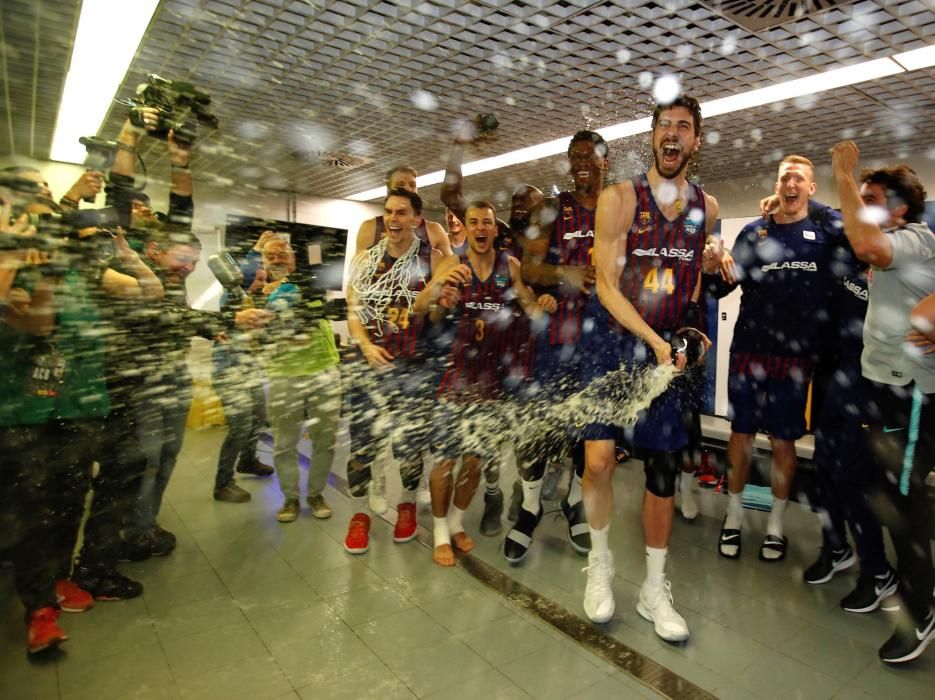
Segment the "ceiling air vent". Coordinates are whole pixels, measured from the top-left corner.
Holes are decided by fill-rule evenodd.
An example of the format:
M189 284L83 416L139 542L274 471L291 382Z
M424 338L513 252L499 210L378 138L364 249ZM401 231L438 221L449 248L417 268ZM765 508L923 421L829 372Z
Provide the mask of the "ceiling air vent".
M852 4L856 0L778 0L766 1L744 0L711 0L701 3L738 25L751 31L755 32L801 18L814 15L831 9Z
M328 152L320 154L320 162L325 166L345 171L351 170L372 163L374 159L343 153Z

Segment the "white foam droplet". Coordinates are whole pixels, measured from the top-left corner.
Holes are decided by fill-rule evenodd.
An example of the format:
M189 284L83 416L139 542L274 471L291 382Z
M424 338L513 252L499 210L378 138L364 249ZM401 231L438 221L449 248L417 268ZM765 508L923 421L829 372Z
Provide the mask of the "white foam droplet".
M411 96L411 100L414 106L423 111L434 111L438 106L438 100L429 92L422 90L416 90Z
M681 87L678 78L671 74L664 74L657 79L654 86L653 93L654 98L657 104L671 104L681 94Z

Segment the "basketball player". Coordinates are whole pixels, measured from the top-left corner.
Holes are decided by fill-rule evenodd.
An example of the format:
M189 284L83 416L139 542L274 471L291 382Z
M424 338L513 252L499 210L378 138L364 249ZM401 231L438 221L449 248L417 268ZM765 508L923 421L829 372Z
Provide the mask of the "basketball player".
M588 315L593 329L582 336L582 378L586 383L622 366L669 365L673 360L669 338L681 325L690 300L700 287L702 267L714 273L720 261L718 247L704 245L717 219L718 202L686 179L686 169L701 144L702 120L697 100L682 95L670 104L655 106L652 119L652 147L654 162L648 173L610 187L602 193L597 210L594 250L597 294L589 300ZM641 451L646 477L642 516L647 559L647 577L640 590L636 611L654 624L657 635L668 641L684 641L690 635L685 621L674 608L670 585L665 576L665 565L674 512L675 485L680 469L679 451L689 443L679 391L671 387L655 399L626 437ZM589 619L599 623L610 621L616 608L611 585L615 569L607 538L613 507L613 475L616 464L615 442L620 432L618 427L594 422L584 429L586 471L582 487L592 545L583 607Z
M427 401L435 376L431 353L425 339L424 324L432 300L438 297L442 287L434 281L458 259L433 249L429 243L416 237L415 230L421 220L422 202L418 195L406 189L390 190L384 205L385 237L356 257L348 290L348 324L350 335L359 348L361 359L350 367L351 435L351 457L348 467L348 485L353 500L365 502L372 476L371 469L378 441L391 431L393 452L399 462L403 488L393 540L406 543L417 534L415 495L422 469L421 453L428 445L433 402ZM353 555L368 551L370 520L358 507L351 521L344 548Z
M518 336L516 322L523 312L532 317L542 316L544 308L554 308L555 300L546 294L539 301L521 279L519 261L504 251L495 251L494 244L498 230L495 208L487 201L477 201L468 205L465 216L468 250L460 265L450 271L449 280L462 286L450 287L441 304L455 308L450 367L443 376L439 390L444 405L455 420L445 420L445 427L458 426L462 430L450 432L443 458L432 472L431 480L435 546L433 558L440 566L454 565L452 543L463 552L469 552L475 544L463 529L463 515L478 485L481 462L497 457L504 433L497 433L500 421L494 402L499 398L512 363L511 358L524 338ZM452 473L459 450L463 459L457 485L453 485ZM449 509L454 491L453 507Z
M556 199L548 199L531 213L531 223L524 242L525 254L523 272L526 282L553 293L558 303L550 328L536 348L536 381L555 399L569 394L576 388L580 353L581 327L584 309L595 279L592 255L595 209L609 165L607 144L597 132L579 131L571 139L567 153L575 190L563 192ZM550 455L536 455L532 463L521 465L523 500L517 521L504 542L504 556L510 563L517 564L525 559L532 541L534 531L542 516L542 494L543 478ZM581 500L581 479L584 469L582 445L576 444L572 451L575 468L566 498L560 504L568 522L568 536L573 549L583 554L590 550L590 537ZM564 460L565 453L561 450L552 459Z

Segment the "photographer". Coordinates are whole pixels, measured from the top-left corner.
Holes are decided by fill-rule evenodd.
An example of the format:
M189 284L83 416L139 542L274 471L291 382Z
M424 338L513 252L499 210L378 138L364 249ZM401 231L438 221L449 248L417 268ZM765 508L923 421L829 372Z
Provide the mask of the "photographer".
M136 188L135 171L138 147L141 138L148 132L156 132L159 124L159 109L144 107L138 110L139 120L144 126L135 126L130 118L126 120L116 140L117 148L106 191L108 204L116 208L124 222L134 229L145 228L152 225L156 219L151 209L148 195ZM193 143L183 143L176 140L174 131L169 130L166 139L171 169L168 221L190 229L194 210L192 178L190 169L193 147Z
M237 484L234 472L262 477L273 475L274 470L256 458L256 447L261 431L267 423L266 401L263 389L263 373L255 354L258 344L263 340L253 331L248 330L232 334L229 342L217 343L213 352L214 374L212 378L213 387L221 402L228 431L220 449L213 496L215 500L233 503L249 502L251 494ZM266 283L267 277L262 264L262 250L265 243L277 237L273 231L264 231L239 266L244 279L241 288L245 295L258 295ZM226 289L221 299L221 310L233 310L236 299ZM243 298L250 304L254 304L252 296Z
M28 228L23 217L14 220L11 214L53 214L51 208L16 189L0 189L4 201L0 221L6 249L0 256L0 290L5 301L0 332L4 351L0 356L0 511L7 520L4 532L13 536L10 551L14 565L17 591L25 607L29 652L37 652L68 638L56 622L60 611L81 612L94 604L89 595L69 581L72 555L90 483L91 466L98 454L104 416L110 411L105 382L105 328L100 311L114 298L150 301L162 295L162 286L121 237L96 227L69 223L70 219L38 218L38 228ZM100 254L110 242L128 275L107 268L107 259ZM23 246L9 249L15 235L24 237Z

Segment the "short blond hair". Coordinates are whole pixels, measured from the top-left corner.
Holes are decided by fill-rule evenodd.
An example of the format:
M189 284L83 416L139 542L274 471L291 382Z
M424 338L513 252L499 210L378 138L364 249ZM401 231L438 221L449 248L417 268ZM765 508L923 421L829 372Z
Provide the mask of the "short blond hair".
M807 158L803 156L793 154L785 156L780 162L779 167L780 168L785 164L796 164L808 166L813 176L815 172L815 168L812 162Z

